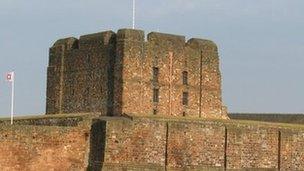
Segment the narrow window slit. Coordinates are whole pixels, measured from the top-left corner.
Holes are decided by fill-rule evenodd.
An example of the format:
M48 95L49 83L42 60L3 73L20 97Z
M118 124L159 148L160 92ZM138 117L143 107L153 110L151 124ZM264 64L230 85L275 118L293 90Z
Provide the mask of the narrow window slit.
M187 106L188 104L188 99L189 93L187 92L183 92L182 97L182 104Z
M187 71L183 71L182 74L183 85L188 85L188 72Z
M159 102L159 89L154 88L153 91L153 102L155 103Z

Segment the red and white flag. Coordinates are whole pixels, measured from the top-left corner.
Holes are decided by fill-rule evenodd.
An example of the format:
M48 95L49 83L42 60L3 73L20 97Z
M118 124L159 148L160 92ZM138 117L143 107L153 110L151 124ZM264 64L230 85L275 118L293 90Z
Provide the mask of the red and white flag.
M15 81L14 80L14 72L10 72L6 74L6 81L11 82Z

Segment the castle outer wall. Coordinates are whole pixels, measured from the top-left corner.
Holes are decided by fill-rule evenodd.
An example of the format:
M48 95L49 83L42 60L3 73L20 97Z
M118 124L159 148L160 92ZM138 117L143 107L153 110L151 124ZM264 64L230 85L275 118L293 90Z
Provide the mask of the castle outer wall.
M226 118L226 112L223 106L221 94L221 77L219 67L219 60L217 47L212 41L200 39L191 39L186 42L185 37L153 32L148 34L146 42L144 32L139 30L123 29L115 33L111 31L82 36L78 40L74 38L70 38L58 40L50 49L50 54L48 72L47 97L47 114L66 113L93 112L99 112L105 116L119 116L123 114L144 116L149 115L178 116L213 118Z
M50 115L45 117L35 118L17 119L12 127L9 121L0 120L0 169L16 171L27 170L31 171L40 170L85 170L122 171L130 170L134 171L194 170L266 170L296 171L304 170L304 127L300 125L273 124L256 122L196 120L189 118L181 120L180 119L148 118L143 117L130 119L121 117L105 117L93 119L91 115L69 115L64 116L58 115Z

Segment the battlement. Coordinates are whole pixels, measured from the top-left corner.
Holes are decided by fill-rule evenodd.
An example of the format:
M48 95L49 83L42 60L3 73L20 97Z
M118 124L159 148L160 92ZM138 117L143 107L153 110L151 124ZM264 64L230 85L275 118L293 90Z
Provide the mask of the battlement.
M47 103L47 113L99 112L103 115L118 116L124 114L146 115L183 116L213 118L226 118L226 114L223 109L221 94L221 80L219 68L219 59L216 44L209 40L191 38L187 42L184 36L153 32L149 33L146 38L143 30L121 29L116 32L108 31L80 36L79 40L75 38L68 38L57 40L50 49L50 56L48 72Z
M217 52L218 49L216 44L213 41L204 39L192 38L188 40L187 45L194 49L199 49L204 50L213 51Z
M77 39L73 37L69 37L69 38L60 39L55 42L53 46L53 47L57 47L64 46L64 49L69 50L74 49L78 49L78 39Z
M125 40L126 41L130 40L131 41L144 41L145 37L144 31L140 30L128 29L120 29L119 31L118 29L117 36L117 41Z
M163 43L175 46L179 46L177 45L184 46L185 44L185 36L182 36L169 34L154 32L150 32L152 33L149 33L147 37L149 43L150 42L159 43Z

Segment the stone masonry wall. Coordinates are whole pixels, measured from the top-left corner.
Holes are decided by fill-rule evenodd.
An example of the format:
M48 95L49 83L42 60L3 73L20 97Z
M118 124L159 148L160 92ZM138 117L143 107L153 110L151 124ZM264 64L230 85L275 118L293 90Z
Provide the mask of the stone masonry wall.
M234 126L232 127L228 127L227 132L227 167L232 169L245 168L258 168L262 169L273 168L278 168L278 145L279 147L278 138L278 130L273 128L260 128L256 126L240 126L236 127Z
M161 168L165 166L165 154L166 152L164 147L166 146L166 122L159 122L152 120L145 120L133 122L128 120L117 120L115 121L111 121L107 123L106 134L106 142L104 162L107 165L123 164L124 165L153 166Z
M47 119L43 120L37 121L34 120L16 121L12 127L9 123L0 123L0 170L7 171L30 171L45 170L43 171L52 170L86 170L89 152L90 121L89 120L77 122L76 126L63 126L68 125L71 120L66 120L62 119L58 120L61 126L57 126L55 122ZM56 125L51 126L42 126L41 123L51 123L51 122Z
M58 40L50 49L50 58L48 70L47 99L47 114L58 113L69 113L92 112L100 112L104 115L110 115L113 105L113 74L114 70L113 66L115 55L115 34L110 31L88 35L81 36L79 40L72 38ZM73 44L73 46L69 46L69 44Z
M304 127L299 125L277 125L253 122L219 121L184 119L148 118L103 117L94 119L87 117L71 117L35 119L16 120L15 125L11 126L8 121L4 122L0 121L0 170L30 170L105 170L117 171L128 170L138 171L191 170L266 170L280 170L284 171L295 170L304 170Z
M178 122L173 122L168 124L168 129L167 162L168 168L174 169L175 168L180 168L187 167L199 169L208 168L224 168L224 163L225 127L222 125L215 125L211 123L202 124L198 123Z
M280 128L280 126L267 125L251 123L203 121L184 120L146 119L108 121L106 130L105 155L105 159L103 162L104 170L110 170L114 169L119 170L136 168L140 170L143 168L155 170L164 170L165 167L169 170L202 170L206 169L213 170L261 169L270 170L304 170L304 150L301 148L304 142L304 129L286 128Z
M304 132L302 131L288 130L281 130L280 133L280 142L281 146L280 153L280 160L281 170L304 170L304 154L303 150L304 142Z
M179 116L214 118L226 118L226 113L222 110L221 87L221 78L219 68L219 59L216 45L212 41L200 39L190 39L187 43L184 36L180 36L153 32L148 34L146 42L144 39L144 32L139 30L132 30L124 29L117 32L117 54L115 70L121 66L116 75L121 76L121 79L117 79L115 84L122 84L121 88L117 93L121 94L122 103L120 112L128 114L139 115L156 115ZM187 93L187 104L183 104L183 93ZM154 90L158 90L158 99L154 101ZM187 77L184 83L183 72L187 72ZM157 74L154 73L156 68Z
M154 115L179 116L213 118L227 118L226 112L223 109L221 94L221 77L219 67L219 59L217 47L212 41L200 39L190 39L187 43L184 36L173 35L153 32L148 34L146 42L144 32L140 30L122 29L116 33L109 31L89 35L81 36L79 40L75 38L60 39L50 48L50 52L48 72L47 95L47 114L64 113L99 112L103 115L112 115L119 116L123 114L134 115Z

